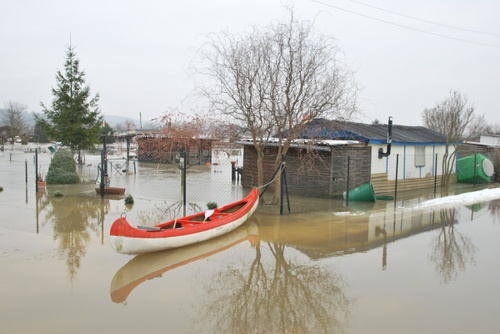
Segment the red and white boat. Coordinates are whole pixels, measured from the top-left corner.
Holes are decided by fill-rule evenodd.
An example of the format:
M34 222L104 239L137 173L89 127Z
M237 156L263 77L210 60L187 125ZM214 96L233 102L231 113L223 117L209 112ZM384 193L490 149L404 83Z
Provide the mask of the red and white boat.
M157 251L185 246L214 238L225 234L235 229L240 226L251 216L258 206L259 196L257 189L253 188L246 198L213 210L209 210L166 222L153 226L140 226L134 227L129 224L125 217L120 217L113 222L110 232L110 239L112 247L116 252L124 254L137 254Z

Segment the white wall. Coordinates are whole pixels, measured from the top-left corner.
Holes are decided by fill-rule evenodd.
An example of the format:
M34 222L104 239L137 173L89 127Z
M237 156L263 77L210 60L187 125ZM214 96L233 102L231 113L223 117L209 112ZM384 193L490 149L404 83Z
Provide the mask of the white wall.
M438 154L437 173L440 176L442 172L441 164L445 149L445 145L435 146L425 146L425 152L424 157L425 161L424 165L419 167L415 166L415 145L408 145L402 146L393 144L391 147L391 152L390 156L379 159L378 156L378 149L382 147L385 153L387 149L386 145L372 145L372 157L371 168L372 174L381 173L388 173L388 180L394 180L396 177L396 163L398 166L398 179L402 179L421 178L430 176L434 176L435 170L435 164L436 154Z
M490 135L481 135L480 138L480 143L494 146L500 146L500 136Z

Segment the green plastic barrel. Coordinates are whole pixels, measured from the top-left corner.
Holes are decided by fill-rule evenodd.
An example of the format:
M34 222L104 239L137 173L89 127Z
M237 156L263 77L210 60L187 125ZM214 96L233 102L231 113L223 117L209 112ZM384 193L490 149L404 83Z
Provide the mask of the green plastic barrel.
M494 167L492 162L485 156L481 154L477 154L458 159L457 166L457 182L462 183L489 183L492 181L492 177L494 173Z
M371 183L367 183L356 188L348 190L348 200L350 201L371 202L375 202L376 199L372 184ZM344 201L346 198L346 192L344 192L343 195Z

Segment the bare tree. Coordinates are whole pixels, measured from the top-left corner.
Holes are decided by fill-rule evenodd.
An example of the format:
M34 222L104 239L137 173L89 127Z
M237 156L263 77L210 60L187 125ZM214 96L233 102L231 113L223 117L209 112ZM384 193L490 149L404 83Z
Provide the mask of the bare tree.
M500 123L494 123L494 124L486 122L484 119L481 125L482 134L483 133L487 134L500 135Z
M468 104L468 98L457 91L451 91L449 97L442 101L436 104L436 106L430 109L426 108L422 113L422 119L424 126L434 131L444 134L446 138L446 143L445 154L442 161L442 168L443 174L441 186L445 188L448 186L450 177L454 169L458 146L462 141L466 141L477 132L484 117L476 115L474 107Z
M11 143L13 143L15 136L21 136L28 131L28 125L26 119L26 114L27 106L16 102L9 101L9 102L5 104L5 109L1 116L0 122L4 126L8 127L9 131L8 135Z
M201 51L202 66L196 70L210 81L204 86L200 87L203 94L207 97L213 110L236 121L239 125L247 129L257 152L258 185L263 185L263 159L270 140L277 146L275 168L279 165L281 156L287 152L292 142L300 135L305 120L321 117L333 117L339 119L349 119L355 110L357 88L353 78L353 72L340 60L341 52L333 38L315 34L312 23L296 21L291 8L289 20L262 28L254 27L249 34L233 35L227 32L210 36L207 47ZM275 183L275 190L279 190L279 184Z
M189 115L172 110L167 112L155 121L159 122L163 126L160 130L155 132L142 134L140 140L141 152L139 158L144 161L149 160L164 163L179 163L181 154L185 150L188 154L188 164L192 165L201 163L203 159L203 154L211 149L211 143L214 138L210 120L199 115Z

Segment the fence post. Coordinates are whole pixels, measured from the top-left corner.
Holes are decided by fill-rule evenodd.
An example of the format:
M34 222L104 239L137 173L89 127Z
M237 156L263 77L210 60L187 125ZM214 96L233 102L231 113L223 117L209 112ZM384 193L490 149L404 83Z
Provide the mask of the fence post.
M182 181L183 187L183 199L184 217L186 214L186 181L187 163L187 156L186 151L184 148L183 155L183 177Z
M35 191L37 194L38 190L38 173L39 175L38 166L38 148L36 148L35 151Z
M350 183L349 185L350 175L350 156L348 156L347 159L347 169L346 186L346 207L350 206L349 205L349 191Z
M438 153L436 153L435 156L435 163L434 170L435 168L434 175L434 194L436 194L437 190L437 169L438 157Z
M399 160L399 154L396 154L396 163L395 178L395 182L394 205L396 208L397 197L398 179Z
M283 153L281 157L280 170L280 215L284 214L283 213L283 199L284 181L284 161L284 157Z
M25 182L27 188L28 186L28 166L27 159L25 159Z
M232 161L230 162L231 164L231 179L233 183L236 179L236 166L235 168L236 161Z
M474 181L473 185L475 189L476 186L477 172L477 154L474 154Z

